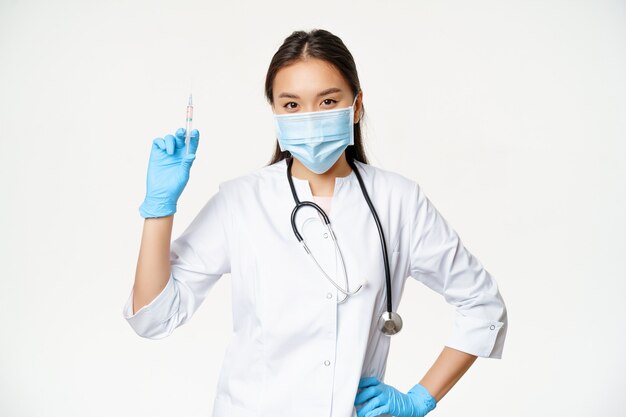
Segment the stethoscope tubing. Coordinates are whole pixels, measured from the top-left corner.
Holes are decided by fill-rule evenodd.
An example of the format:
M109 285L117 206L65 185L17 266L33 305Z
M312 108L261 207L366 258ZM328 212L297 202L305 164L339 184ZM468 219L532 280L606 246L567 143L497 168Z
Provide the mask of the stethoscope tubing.
M386 297L387 311L391 316L392 310L391 279L387 248L383 230L378 216L376 211L367 192L361 176L352 159L348 157L347 161L355 173L361 190L375 221L380 238L386 279ZM329 217L321 207L313 202L309 201L300 201L297 195L291 174L291 169L293 161L293 157L289 156L287 166L287 175L292 194L296 205L293 210L291 216L291 222L293 231L298 241L302 243L306 251L311 254L296 226L296 214L299 209L306 206L310 206L320 213L327 228L337 247L336 238L331 226ZM343 292L323 270L317 261L314 261L327 278L339 289ZM359 290L361 286L352 293L348 292L350 294L354 294ZM344 275L345 273L345 265L344 267Z

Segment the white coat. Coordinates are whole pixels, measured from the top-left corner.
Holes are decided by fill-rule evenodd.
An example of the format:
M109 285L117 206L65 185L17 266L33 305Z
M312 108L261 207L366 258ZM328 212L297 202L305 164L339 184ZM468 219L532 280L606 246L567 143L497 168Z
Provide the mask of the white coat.
M187 228L171 245L171 275L164 290L151 302L132 315L132 290L123 309L124 317L137 334L145 338L160 339L170 335L179 326L189 321L222 274L231 274L233 332L219 376L212 417L293 417L356 417L354 401L360 377L376 376L383 382L391 337L383 334L378 327L379 316L386 310L385 277L381 245L375 222L360 189L355 173L336 178L333 199L329 217L345 260L351 291L364 277L369 283L343 304L337 304L344 296L324 277L296 239L290 221L294 202L286 175L286 160L281 161L219 184L219 192L214 194ZM356 161L357 166L382 224L390 259L393 308L397 312L406 280L409 275L443 296L456 310L455 322L445 345L481 357L501 359L507 328L507 311L495 280L463 245L458 235L435 208L416 182L396 173ZM310 206L298 211L297 222L300 232L328 274L343 288L344 283L335 249L317 212ZM313 199L308 181L292 177L301 201ZM405 320L403 332L418 332L419 324Z

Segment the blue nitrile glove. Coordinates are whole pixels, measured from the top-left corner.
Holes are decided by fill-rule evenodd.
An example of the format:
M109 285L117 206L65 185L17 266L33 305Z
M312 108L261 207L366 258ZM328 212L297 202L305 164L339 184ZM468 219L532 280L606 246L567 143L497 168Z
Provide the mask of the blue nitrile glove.
M188 181L191 167L195 158L199 140L199 131L195 129L191 131L189 146L189 153L185 156L185 129L181 128L176 131L175 136L167 135L163 138L154 138L152 145L147 176L147 189L145 198L139 209L141 216L145 218L163 217L175 214L177 202Z
M359 388L365 388L357 394L355 401L355 406L367 401L368 402L357 411L357 417L371 417L378 416L382 414L389 414L398 417L423 417L436 407L436 400L421 384L417 384L405 394L391 386L379 381L376 377L361 378L359 384Z

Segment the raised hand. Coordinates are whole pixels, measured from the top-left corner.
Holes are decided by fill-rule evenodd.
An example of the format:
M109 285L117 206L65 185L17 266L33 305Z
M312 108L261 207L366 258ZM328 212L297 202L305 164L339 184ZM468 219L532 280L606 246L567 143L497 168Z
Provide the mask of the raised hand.
M185 128L179 128L174 135L167 135L162 138L158 137L153 140L148 169L146 187L146 196L139 208L141 216L145 218L165 217L175 213L178 200L189 179L190 170L196 155L199 142L199 131L195 128L190 134L189 153L185 156Z

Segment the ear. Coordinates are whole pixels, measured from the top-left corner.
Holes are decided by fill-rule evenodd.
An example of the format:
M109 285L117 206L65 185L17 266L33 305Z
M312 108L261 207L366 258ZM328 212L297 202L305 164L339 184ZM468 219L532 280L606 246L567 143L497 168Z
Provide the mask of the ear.
M357 123L361 120L363 111L362 110L362 99L363 93L361 89L357 95L355 106L354 118L353 123L355 124Z

